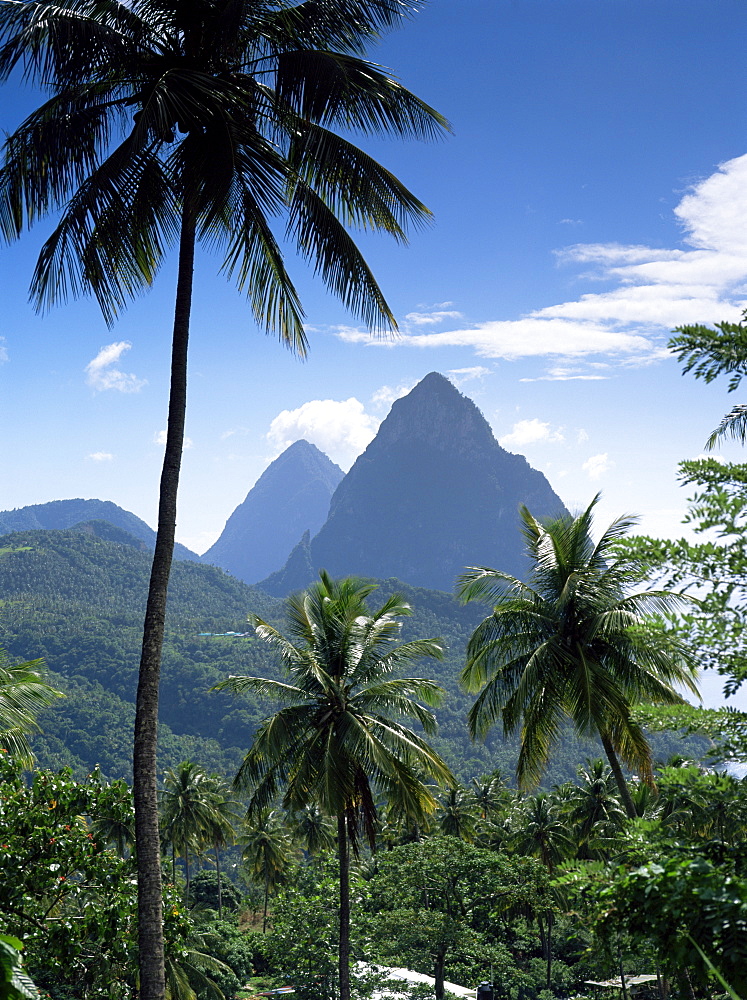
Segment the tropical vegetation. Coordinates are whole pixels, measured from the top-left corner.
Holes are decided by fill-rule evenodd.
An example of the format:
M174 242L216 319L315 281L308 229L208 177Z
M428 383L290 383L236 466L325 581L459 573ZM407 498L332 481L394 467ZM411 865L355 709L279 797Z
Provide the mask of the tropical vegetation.
M747 781L711 764L677 733L678 755L665 762L644 725L707 731L715 760L747 758L743 719L735 712L703 713L686 705L670 688L676 680L693 685L692 648L736 690L743 681L744 468L703 461L682 468L701 489L689 515L699 532L717 528L718 539L695 543L626 538L631 519L620 519L593 541L592 505L579 515L541 523L524 510L525 536L535 569L526 584L493 569L468 568L459 588L463 600L488 599L494 612L481 623L440 595L410 590L418 615L392 585L328 577L283 605L200 566L178 567L166 659L188 661L193 685L173 674L174 714L205 716L206 731L235 712L233 733L253 737L234 758L199 738L167 732L159 793L165 990L168 1000L219 1000L290 986L300 1000L362 1000L380 987L389 967L403 964L434 983L409 989L409 996L447 997L450 983L490 982L499 1000L552 1000L588 996L592 983L615 976L625 994L630 976L641 973L660 1000L738 1000L747 993ZM71 532L13 535L0 551L0 624L11 651L2 655L0 683L0 865L0 999L131 1000L141 995L138 978L137 889L133 799L128 783L99 769L38 767L29 750L65 759L66 745L34 730L56 716L89 728L72 738L87 754L107 749L92 721L101 706L109 706L99 728L117 728L120 702L105 702L99 678L132 687L138 659L129 652L134 583L144 592L148 558L124 545ZM509 749L456 747L457 718L467 716L465 699L437 706L463 659L465 681L479 690L469 718L474 735L498 721L518 731L518 789L514 784ZM562 715L581 733L598 732L586 762L576 744L574 775L528 789L559 748ZM255 600L251 635L198 636ZM20 662L21 649L42 641L55 664L67 658L77 675L64 679L37 660ZM240 710L226 694L206 695L218 672L234 674L218 686L247 698ZM70 692L92 702L85 717L54 689L59 677ZM697 602L673 602L670 587L697 587ZM424 657L434 678L407 677L408 666ZM430 637L443 622L451 648ZM651 577L664 589L633 589ZM248 663L257 671L251 677L232 669ZM449 738L435 732L436 711ZM287 673L280 681L268 652ZM207 749L208 760L183 752ZM445 757L458 760L453 778ZM224 714L211 716L211 697Z
M652 755L648 740L632 713L637 703L678 704L684 700L677 687L696 693L694 655L680 639L656 628L658 617L681 604L680 596L666 591L629 592L629 566L614 556L614 546L636 522L632 517L617 518L595 542L592 529L596 496L583 513L541 522L522 506L523 531L531 567L527 583L498 570L471 566L460 579L457 592L463 601L480 601L493 605L493 613L478 626L468 644L462 683L478 695L468 717L472 736L482 736L499 720L506 735L522 732L517 774L521 788L538 781L560 732L562 719L569 718L578 734L600 738L629 817L637 815L619 760L653 783Z

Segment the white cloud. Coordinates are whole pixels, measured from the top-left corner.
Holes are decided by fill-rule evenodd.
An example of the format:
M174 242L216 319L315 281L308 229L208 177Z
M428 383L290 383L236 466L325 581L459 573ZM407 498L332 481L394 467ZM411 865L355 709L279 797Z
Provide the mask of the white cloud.
M410 382L408 383L401 383L396 386L381 386L373 395L371 401L377 407L385 407L389 409L394 401L407 395L417 382Z
M411 312L405 315L406 322L414 326L434 325L442 322L447 319L461 319L461 313L454 310L437 309L429 312Z
M162 430L155 433L154 438L154 443L165 447L167 439L167 430ZM183 451L193 448L193 440L185 436L183 444Z
M608 453L602 453L590 457L587 461L582 464L582 468L591 480L595 480L599 479L608 471L615 466L609 459Z
M148 382L138 378L133 374L126 374L116 367L122 355L132 347L131 343L123 341L114 343L102 347L96 357L89 362L85 369L87 384L97 391L102 391L112 389L127 393L137 392Z
M597 372L589 374L590 362L605 357L615 366L637 366L655 363L668 355L664 345L674 327L684 324L739 320L747 301L747 154L724 163L710 176L695 185L681 199L673 212L681 227L683 247L660 248L612 243L577 244L556 252L559 263L588 267L578 279L608 285L603 291L583 291L577 298L555 304L515 319L483 321L436 332L424 329L433 322L451 318L450 311L419 312L408 315L411 331L388 345L425 348L468 347L481 357L511 360L530 356L559 360L545 378L555 380L604 377ZM343 339L354 343L369 338L360 331L348 328L337 333Z
M461 388L464 384L475 379L480 379L492 373L491 369L483 366L472 366L463 368L447 370L447 374L452 382L457 388Z
M584 443L589 440L589 435L586 431L582 428L577 431L576 439L576 443L579 445Z
M653 342L638 334L610 329L603 324L580 320L551 317L534 314L515 321L488 321L469 328L430 334L418 334L403 337L400 342L423 348L463 346L472 347L479 356L512 360L520 357L557 355L564 357L584 356L590 354L615 354L628 353L645 354L653 350Z
M6 362L9 360L9 356L7 350L4 345L5 338L0 336L0 363Z
M353 396L346 400L312 400L293 410L284 410L273 419L266 437L278 454L299 438L314 444L345 470L374 438L380 422L365 411L363 404Z
M548 443L558 443L564 441L564 436L561 429L553 430L548 422L543 422L536 418L521 420L514 424L511 432L499 438L499 442L504 448L520 447L541 442Z
M108 461L112 461L114 457L112 453L102 452L97 452L91 453L86 457L93 461L99 462Z

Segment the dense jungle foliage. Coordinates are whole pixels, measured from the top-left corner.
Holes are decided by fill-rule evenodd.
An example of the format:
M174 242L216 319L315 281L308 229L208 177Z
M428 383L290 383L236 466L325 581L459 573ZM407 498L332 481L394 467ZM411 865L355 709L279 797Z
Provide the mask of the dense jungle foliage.
M91 530L27 531L0 537L0 644L17 659L45 658L52 680L68 696L39 717L43 731L32 742L41 766L69 766L81 777L97 765L108 778L129 777L137 670L150 559L139 541L116 528L116 541L96 523ZM268 706L251 697L237 698L209 690L231 674L278 675L272 653L252 635L246 619L250 612L280 627L284 618L284 603L218 569L191 562L176 562L173 571L162 669L160 763L166 769L185 759L196 759L217 773L232 776ZM468 637L486 611L475 605L461 607L449 594L410 587L393 579L381 583L374 597L379 602L399 591L415 610L404 626L403 639L442 637L447 652L444 661L424 664L422 671L445 688L446 698L436 713L440 729L431 743L463 781L495 769L513 776L517 749L516 741L505 742L495 728L484 744L470 742L465 719L471 701L458 684ZM555 751L543 783L547 788L573 778L579 762L600 752L595 741L576 740L569 732ZM699 757L705 743L695 737L684 743L673 733L659 733L652 738L656 760L664 761L673 753Z

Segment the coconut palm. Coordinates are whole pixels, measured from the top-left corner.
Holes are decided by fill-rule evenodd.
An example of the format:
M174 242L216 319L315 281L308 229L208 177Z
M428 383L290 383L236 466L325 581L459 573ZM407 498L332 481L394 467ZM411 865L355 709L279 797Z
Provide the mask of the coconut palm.
M476 835L476 830L479 820L479 809L472 793L463 787L448 788L440 798L437 816L437 823L438 829L442 834L455 837L468 843L473 843Z
M236 826L240 821L239 803L233 798L229 786L218 776L212 774L207 794L211 808L204 834L205 842L210 844L213 850L216 865L219 920L223 917L222 883L220 857L220 851L236 842Z
M598 494L579 516L564 515L542 525L524 506L520 510L531 570L528 584L495 569L472 567L459 579L458 592L463 601L481 600L493 605L493 613L478 626L470 640L462 680L468 691L480 692L469 714L470 733L483 736L500 719L505 734L522 733L516 774L521 788L538 781L566 717L581 736L599 736L629 816L636 813L619 760L636 771L647 782L653 782L652 755L644 733L631 714L632 707L643 700L666 705L683 701L674 686L683 686L696 693L694 659L684 644L652 626L660 613L668 613L678 606L679 596L661 590L630 594L625 569L613 548L635 523L634 517L617 518L595 543L592 537L592 517Z
M575 836L578 856L582 858L599 858L606 859L619 843L620 833L625 822L626 814L622 807L618 788L611 770L602 759L597 759L578 769L578 781L565 803L568 823Z
M271 807L281 793L283 808L298 810L313 802L336 821L340 877L339 1000L349 1000L349 848L355 852L362 834L374 849L376 832L376 794L394 798L410 817L431 814L438 804L423 779L453 784L448 767L423 739L399 720L413 717L428 734L435 729L434 715L415 699L436 705L443 692L434 682L421 678L393 678L391 673L422 657L442 657L442 647L437 640L417 640L398 645L402 617L412 613L399 595L393 595L378 610L370 611L365 602L376 586L352 578L334 581L323 570L319 582L288 600L288 638L254 615L250 619L258 636L277 651L291 678L289 683L254 677L231 677L217 687L238 692L249 691L278 699L286 705L261 725L236 777L237 788L251 793L250 813Z
M504 781L500 771L496 770L490 775L471 778L471 792L483 821L488 821L499 818L505 810L507 803L511 799L511 794Z
M551 875L557 863L569 857L572 852L572 841L567 827L559 816L556 801L546 793L541 793L524 802L512 817L514 828L512 847L523 855L537 857ZM551 989L552 976L554 913L549 907L545 913L538 911L537 918L542 950L546 965L546 989Z
M25 767L33 767L34 756L28 741L28 734L39 728L36 722L37 714L63 695L44 681L45 668L41 659L16 664L12 664L5 651L0 648L0 745Z
M175 769L166 771L164 775L164 786L161 794L162 832L164 841L172 845L172 857L179 853L183 858L185 866L185 901L189 902L190 870L190 854L201 854L207 845L213 845L216 828L221 825L222 817L216 803L215 778L211 776L200 766L190 761L184 761Z
M739 387L747 371L747 311L739 323L723 322L714 324L715 329L704 325L693 325L677 327L667 345L683 367L683 374L690 373L708 383L723 375L729 375L728 391L732 392ZM725 439L731 438L744 444L747 439L747 404L737 404L722 419L718 427L709 435L705 446L707 450L712 450Z
M335 845L335 828L330 818L324 814L316 803L310 803L302 809L297 811L291 811L286 814L286 821L293 841L309 854L313 855L332 850Z
M559 815L558 807L553 797L543 792L526 799L514 814L512 823L514 830L512 841L513 846L520 854L537 857L551 874L558 863L570 857L573 852L573 843L568 826Z
M244 835L239 839L242 846L242 859L248 867L250 874L262 881L264 895L263 918L263 933L266 931L269 893L281 881L293 858L293 846L292 837L278 810L263 809L252 817L248 817Z
M390 173L350 141L334 132L430 137L445 127L445 120L363 56L367 46L417 8L416 0L302 0L201 0L192 4L161 0L58 0L53 6L38 0L0 0L0 80L20 70L49 97L6 141L0 177L0 230L12 240L45 215L62 213L41 252L32 280L32 298L41 309L84 291L96 296L107 322L112 322L130 298L152 284L168 250L177 246L178 260L166 445L159 494L158 529L144 624L134 742L134 763L142 999L162 1000L164 985L156 753L159 677L186 411L187 357L196 244L221 253L223 271L246 293L257 323L298 353L305 352L304 314L271 221L285 219L285 236L333 292L373 330L395 329L395 320L373 276L345 227L384 231L404 242L408 225L425 222L429 211Z

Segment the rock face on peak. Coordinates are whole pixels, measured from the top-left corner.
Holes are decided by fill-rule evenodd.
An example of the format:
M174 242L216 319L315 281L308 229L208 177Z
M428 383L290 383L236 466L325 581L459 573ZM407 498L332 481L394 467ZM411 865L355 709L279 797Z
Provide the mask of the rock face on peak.
M524 503L537 517L554 516L566 510L542 473L531 468L524 457L507 452L495 441L491 428L475 404L459 392L446 377L434 372L426 376L408 395L396 401L374 439L335 490L326 522L310 543L299 546L284 568L260 585L278 597L308 585L321 567L335 576L352 574L378 578L394 577L415 586L452 591L456 578L467 565L486 565L523 577L528 567L524 556L518 509Z
M234 510L218 540L203 554L202 561L216 565L247 583L254 583L283 566L288 554L304 532L316 533L327 517L331 497L343 477L343 471L315 446L304 440L299 440L287 448L262 474L243 502Z

